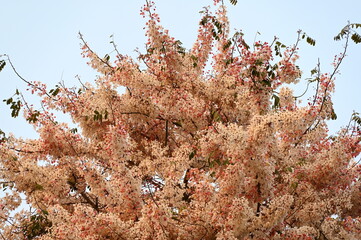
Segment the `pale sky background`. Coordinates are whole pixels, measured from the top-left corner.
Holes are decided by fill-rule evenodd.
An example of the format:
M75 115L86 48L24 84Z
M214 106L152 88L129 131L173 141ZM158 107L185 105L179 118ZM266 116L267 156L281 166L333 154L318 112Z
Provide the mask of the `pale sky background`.
M92 82L96 74L81 56L80 41L77 34L81 32L88 43L101 57L113 50L108 36L113 35L121 53L136 56L134 50L138 47L143 53L145 40L144 20L138 13L145 0L96 0L64 0L60 1L38 0L14 0L8 1L0 0L1 17L0 54L9 54L18 72L29 81L42 81L51 88L61 80L68 86L79 85L74 75L80 75L83 82ZM303 79L310 77L310 70L314 68L319 58L321 63L321 72L332 72L331 64L335 55L343 51L343 42L336 42L332 39L349 21L361 23L361 0L301 0L297 1L289 0L260 0L256 1L246 0L239 0L236 6L231 5L228 0L224 0L228 8L232 28L242 29L249 44L253 43L254 39L271 42L276 34L281 42L291 46L297 38L297 30L301 29L317 41L314 48L303 41L299 46L299 64L304 73ZM353 110L361 112L360 94L361 90L361 46L351 42L349 48L347 57L340 68L341 74L337 76L334 104L338 119L329 124L332 133L342 126L346 125ZM187 49L191 48L196 37L202 6L212 5L212 0L155 0L164 27L170 30L170 34L182 41ZM8 64L0 74L0 129L7 133L12 132L17 136L36 138L35 131L20 117L14 120L8 107L2 100L11 97L17 88L24 93L27 86L14 74ZM304 92L306 80L296 89L296 94ZM26 95L29 102L40 102L37 98Z

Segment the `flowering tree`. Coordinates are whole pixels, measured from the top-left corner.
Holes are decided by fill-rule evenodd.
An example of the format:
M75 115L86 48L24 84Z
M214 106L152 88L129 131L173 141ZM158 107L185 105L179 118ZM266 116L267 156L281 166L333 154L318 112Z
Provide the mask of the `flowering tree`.
M317 67L313 72L313 82L316 86L315 96L304 106L300 105L288 84L298 82L302 73L295 64L297 57L297 44L304 36L311 45L313 40L300 31L296 45L288 48L276 40L271 44L256 41L251 49L239 32L230 38L225 7L221 4L214 15L206 8L200 21L198 37L192 49L186 51L159 23L159 18L154 9L154 3L147 3L140 14L148 19L146 52L139 55L139 61L118 53L114 62L110 62L109 57L101 58L84 41L83 56L89 58L89 65L101 74L94 84L86 83L80 88L67 88L61 84L50 90L42 83L26 81L32 92L41 96L42 110L37 110L23 100L20 91L5 101L11 106L13 116L17 116L22 107L26 120L39 132L40 138L27 140L3 135L0 146L2 185L8 188L7 195L0 200L1 239L236 239L361 239L361 198L360 167L355 160L361 150L360 139L360 118L355 113L350 123L335 136L328 136L325 120L336 118L332 105L331 94L334 89L334 79L345 52L335 60L333 73L323 75ZM57 121L53 111L60 111L69 115L78 128L73 128ZM20 193L25 194L27 203L35 210L12 213L21 203ZM351 24L339 37L349 40ZM119 86L125 87L127 93L119 94Z

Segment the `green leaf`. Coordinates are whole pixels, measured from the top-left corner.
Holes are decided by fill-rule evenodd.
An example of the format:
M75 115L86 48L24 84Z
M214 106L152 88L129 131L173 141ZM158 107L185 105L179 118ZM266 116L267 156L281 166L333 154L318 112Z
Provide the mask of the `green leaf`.
M190 56L193 61L198 61L198 57L194 56L196 55L192 55Z
M212 29L212 34L215 40L220 40L220 39L216 31L214 30L216 29Z
M30 219L27 221L22 224L21 229L25 237L25 239L38 239L39 237L40 236L45 234L48 233L48 232L52 225L51 221L50 221L46 218L47 213L47 211L42 211L46 213L46 214L44 213L44 215L38 214L30 216Z
M6 104L8 105L12 103L13 101L12 97L11 99L10 97L8 100L7 98Z
M213 19L214 24L217 29L218 34L222 34L223 33L222 28L222 23L213 18L212 21Z
M60 89L59 87L55 89L51 89L49 92L49 94L52 94L50 95L55 96L59 93Z
M228 66L229 64L233 63L233 58L229 58L225 60L225 65Z
M352 29L356 29L361 27L361 24L359 23L352 23L347 25L343 28L342 29L334 38L335 41L339 41L340 40L346 35L350 34L351 30ZM361 42L361 36L357 33L355 32L351 35L351 39L357 44Z
M351 38L356 44L361 43L361 36L357 33L353 33L351 37Z
M222 164L223 165L227 165L231 164L229 160L227 159L223 161Z
M341 40L345 35L349 33L350 29L349 31L349 25L346 25L340 32L339 34L334 37L334 40L337 41Z
M200 25L204 26L204 24L205 26L208 21L208 17L206 16L204 16L200 22Z
M250 49L250 46L242 39L241 38L241 42L244 47L248 50Z
M306 161L306 160L307 159L303 158L298 159L300 160L298 163L299 166L301 166L305 165Z
M361 24L359 23L352 23L354 24L350 24L351 29L352 28L356 28L356 29L360 27L361 27Z
M197 67L198 63L197 65L198 59L199 58L193 55L190 56L190 57L193 61L193 66L194 68Z
M110 56L107 54L106 54L103 59L104 59L105 62L108 62L110 60Z
M7 63L3 60L0 60L0 73L2 71L6 64Z
M318 73L318 72L317 68L315 68L311 70L311 75L313 75L317 73Z
M232 42L231 40L228 40L227 43L226 42L223 46L223 50L225 50L229 48L231 46Z
M183 127L182 126L181 122L173 122L173 124L179 127Z
M0 128L0 143L2 143L6 141L7 141L6 135Z
M189 160L193 159L196 153L195 150L193 151L189 154Z
M40 116L40 112L36 110L26 119L29 123L34 123L38 121L38 117Z
M332 108L331 117L332 120L336 120L337 118L337 116L334 110L334 108Z
M296 189L298 185L298 182L293 182L291 185L292 190L293 189Z
M274 106L273 104L272 108L275 109L279 108L280 104L279 105L280 99L277 95L273 94L272 97L274 100Z
M281 48L287 48L285 47L287 46L282 43L278 41L276 41L275 44L275 48L276 56L278 56L282 57L281 50Z
M263 60L261 59L256 59L255 63L253 63L257 66L261 66L263 64Z
M282 57L282 55L278 46L276 44L275 47L275 52L276 54L274 55Z
M234 5L236 5L238 1L236 0L230 0L230 3Z
M275 44L281 48L286 48L286 45L285 45L278 41L276 41Z
M106 109L104 112L104 116L103 113L99 112L98 110L94 110L93 120L95 121L99 120L101 123L103 119L108 119L108 113Z
M44 215L48 215L49 214L48 211L44 210L41 210L41 211Z
M353 115L352 120L354 121L359 125L361 125L361 119L359 115L360 114L356 112L351 115Z
M33 188L34 192L36 190L43 190L44 189L42 185L36 183Z
M272 86L270 81L268 80L262 80L261 84L262 82L262 85L270 87Z
M10 109L12 109L12 111L11 116L15 118L18 116L21 108L21 103L19 99L17 102L12 101L11 104Z
M74 134L78 132L77 128L73 128L69 131Z
M181 46L183 44L180 40L176 40L175 44L178 46Z
M341 38L340 34L338 34L338 35L334 37L335 42L336 41L339 41Z
M221 118L218 112L219 111L213 111L211 114L212 119L214 122L218 122L221 121Z
M319 78L317 77L313 78L308 79L308 82L312 83L313 82L319 81Z
M256 77L260 77L260 72L258 72L256 67L251 67L251 75Z
M308 36L307 35L306 41L307 43L313 46L315 46L316 42L315 40Z

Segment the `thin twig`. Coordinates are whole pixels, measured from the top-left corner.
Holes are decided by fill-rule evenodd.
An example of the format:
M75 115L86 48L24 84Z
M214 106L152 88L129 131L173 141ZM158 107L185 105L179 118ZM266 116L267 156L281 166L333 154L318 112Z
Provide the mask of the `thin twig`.
M100 61L105 65L111 70L111 73L114 73L114 68L110 65L108 61L105 61L96 54L88 45L84 39L82 34L79 31L78 35L79 33L79 37L82 41L84 45L90 52L96 56L99 61Z
M79 75L76 75L75 78L77 78L80 83L85 90L87 90L89 89L85 86L81 80Z
M320 61L318 58L317 71L317 76L316 81L317 79L317 84L314 98L312 106L314 106L317 100L319 87L320 81L320 75L321 71L320 66Z
M11 67L16 75L23 81L34 88L39 90L43 92L43 89L40 88L36 86L32 83L29 81L28 81L20 75L17 71L15 67L10 59L10 57L8 55L4 54L4 56L6 56L9 63L10 63ZM47 96L55 101L58 101L56 100L46 92L45 93Z
M168 126L168 120L166 120L165 127L165 146L169 145L168 144L168 137L169 133Z

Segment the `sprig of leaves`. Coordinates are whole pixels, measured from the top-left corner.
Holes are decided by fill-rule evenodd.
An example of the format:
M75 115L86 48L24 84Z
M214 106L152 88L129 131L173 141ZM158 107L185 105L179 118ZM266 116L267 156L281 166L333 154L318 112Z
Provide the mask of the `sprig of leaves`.
M223 45L223 50L225 50L229 48L232 44L232 42L233 41L229 40Z
M315 39L314 39L309 36L304 32L302 33L302 37L300 38L305 39L306 37L306 42L311 45L314 46L316 45L316 43Z
M23 223L22 230L23 233L26 237L26 239L33 239L37 238L42 235L47 234L52 225L52 222L47 218L48 212L44 210L42 210L41 214L37 214L30 216L30 220L29 218L28 221Z
M105 113L98 112L100 111L95 110L94 112L93 119L94 121L98 121L102 122L103 120L104 119L108 119L108 113L106 109L104 112Z
M238 1L236 0L230 0L230 2L232 5L236 5Z
M10 109L12 110L11 115L13 118L19 117L18 116L21 109L21 101L19 100L14 100L12 97L8 99L4 99L3 102L6 102L7 105L10 105Z
M353 40L356 44L361 43L361 35L359 34L354 30L353 29L361 28L361 24L359 23L351 23L353 24L348 24L343 28L341 30L334 38L335 41L339 41L345 37L345 36L348 37L351 33L351 40Z
M360 126L361 126L361 118L358 112L354 112L352 115L352 120Z
M29 123L34 123L38 121L38 117L40 116L40 112L36 110L32 112L26 119Z
M208 15L205 15L200 22L200 25L205 26L210 20L213 23L214 27L211 31L213 36L215 40L219 41L220 39L219 35L223 34L223 27L224 27L222 23L220 22L215 18ZM203 11L202 12L203 14Z
M287 48L285 47L287 46L282 43L278 41L276 41L275 44L274 48L275 50L275 55L278 56L282 57L281 50L283 48Z
M51 89L49 92L49 95L51 95L55 97L59 92L60 90L60 86L59 85L55 85L56 88L55 89Z

